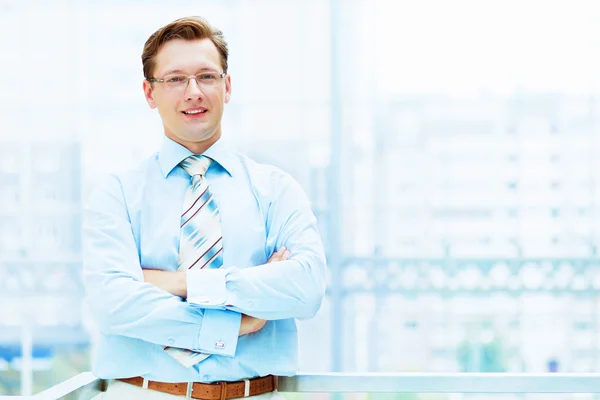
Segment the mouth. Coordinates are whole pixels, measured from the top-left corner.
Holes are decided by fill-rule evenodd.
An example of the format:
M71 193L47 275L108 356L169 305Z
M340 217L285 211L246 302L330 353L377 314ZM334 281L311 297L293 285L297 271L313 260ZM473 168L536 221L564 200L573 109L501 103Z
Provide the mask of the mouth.
M182 111L183 114L190 117L199 117L207 113L208 111L207 109L203 108L193 108L195 109L190 109Z

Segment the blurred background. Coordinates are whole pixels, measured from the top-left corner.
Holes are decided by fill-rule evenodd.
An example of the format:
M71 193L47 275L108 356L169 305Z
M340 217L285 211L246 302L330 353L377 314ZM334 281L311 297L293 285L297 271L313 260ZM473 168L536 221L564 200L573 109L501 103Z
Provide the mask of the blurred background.
M229 43L233 94L224 116L224 139L258 161L274 164L292 173L312 199L329 257L330 283L326 301L315 320L300 322L300 371L307 372L337 371L350 372L597 372L600 366L600 261L600 23L600 3L594 1L473 0L248 0L182 1L0 0L0 394L32 394L90 368L90 352L94 342L94 328L81 296L81 207L94 183L106 173L131 168L159 149L163 134L158 114L147 107L142 90L141 50L147 37L161 26L184 15L201 15L223 30ZM394 396L399 399L446 399L442 396Z

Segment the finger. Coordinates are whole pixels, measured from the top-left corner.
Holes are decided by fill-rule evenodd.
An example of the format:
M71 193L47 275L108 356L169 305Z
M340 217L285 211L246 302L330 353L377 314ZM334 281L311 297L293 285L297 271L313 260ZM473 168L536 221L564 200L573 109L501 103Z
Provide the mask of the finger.
M280 261L282 254L276 252L269 258L268 263L273 262Z
M273 253L271 257L281 257L284 253L286 249L285 246L283 246L277 250Z
M289 250L285 250L284 254L282 256L282 260L288 260L291 253Z

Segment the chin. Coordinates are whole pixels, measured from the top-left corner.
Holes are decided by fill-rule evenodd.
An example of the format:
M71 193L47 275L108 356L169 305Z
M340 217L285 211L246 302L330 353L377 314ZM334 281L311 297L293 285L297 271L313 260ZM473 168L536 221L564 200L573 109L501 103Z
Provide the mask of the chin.
M197 143L209 141L215 137L215 135L213 134L192 134L187 136L185 137L187 138L183 139L183 140L194 143Z

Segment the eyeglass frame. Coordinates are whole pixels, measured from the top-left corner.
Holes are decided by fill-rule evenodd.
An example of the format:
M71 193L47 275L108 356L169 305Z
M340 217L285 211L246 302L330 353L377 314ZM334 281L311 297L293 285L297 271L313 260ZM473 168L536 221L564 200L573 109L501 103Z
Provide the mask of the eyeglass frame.
M201 72L199 73L194 75L188 76L181 74L182 75L173 74L173 76L177 76L181 77L185 76L187 80L184 87L182 84L182 88L188 86L190 81L193 77L197 85L201 86L202 85L198 79L198 76L204 74L209 74L209 72ZM147 78L148 82L153 83L166 83L165 79L164 78L168 76L170 76L170 74L166 74L168 75L163 76L163 78ZM223 73L218 74L218 79L222 79L226 77L228 73L224 72L221 72Z

